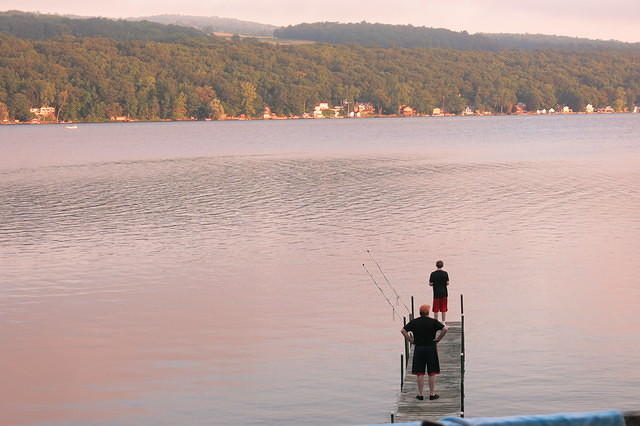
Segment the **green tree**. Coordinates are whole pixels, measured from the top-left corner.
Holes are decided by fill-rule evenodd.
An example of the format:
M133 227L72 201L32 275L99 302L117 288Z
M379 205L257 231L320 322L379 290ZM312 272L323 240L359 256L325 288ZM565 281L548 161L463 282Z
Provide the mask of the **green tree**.
M13 117L18 120L24 122L31 120L33 116L30 111L30 103L27 97L22 93L18 93L12 97L9 110L12 111Z
M451 94L445 97L445 101L444 103L445 107L445 111L448 113L458 114L462 112L465 108L467 104L464 98L459 94Z
M515 104L517 103L517 97L515 92L510 88L503 88L498 91L497 105L500 113L511 113Z
M257 97L256 88L254 84L250 82L244 81L240 83L242 95L242 109L243 113L250 117L255 115L256 110L255 107L255 102Z
M173 118L177 120L184 120L188 118L187 112L188 113L186 105L187 97L184 92L180 92L174 102L173 114Z
M573 111L583 111L587 103L580 89L574 87L563 90L558 98L558 102L562 105L566 105L570 107Z
M106 115L111 119L118 117L123 115L123 110L120 104L116 103L111 103L107 105L106 104L105 111Z
M225 113L224 108L222 104L218 98L215 98L211 100L209 104L209 108L211 112L210 118L214 119L215 120L223 120L225 117Z
M198 120L203 120L203 119L212 117L212 112L211 105L212 101L216 98L216 94L214 89L210 86L204 86L195 88L196 100L196 105L194 106L195 116Z
M617 87L615 93L614 107L617 112L624 112L626 108L626 93L624 88L622 87Z
M517 93L517 100L525 104L528 111L533 111L540 110L545 108L544 103L543 96L539 89L533 87L529 87Z
M9 110L6 104L2 102L0 102L0 124L6 122L8 122L10 117L9 112Z
M322 116L325 118L334 118L335 116L335 111L331 109L327 109L322 111Z
M35 104L38 106L51 106L54 102L56 92L55 87L52 83L48 81L43 81L42 80L34 82L34 88L36 91Z
M67 101L69 97L69 92L66 88L57 93L56 98L54 105L56 106L57 112L57 116L59 120L64 120L65 114L65 109Z

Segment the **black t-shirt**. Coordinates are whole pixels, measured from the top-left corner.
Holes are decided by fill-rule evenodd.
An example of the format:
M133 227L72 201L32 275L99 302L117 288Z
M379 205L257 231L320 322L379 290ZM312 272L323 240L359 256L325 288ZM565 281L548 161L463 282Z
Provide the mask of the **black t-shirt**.
M433 284L433 290L434 298L441 298L448 297L447 284L449 277L447 272L443 270L439 269L434 271L430 274L429 282Z
M417 346L431 346L435 345L434 339L437 331L441 330L444 326L442 323L430 317L423 317L421 316L411 321L403 327L404 329L413 333L415 344Z

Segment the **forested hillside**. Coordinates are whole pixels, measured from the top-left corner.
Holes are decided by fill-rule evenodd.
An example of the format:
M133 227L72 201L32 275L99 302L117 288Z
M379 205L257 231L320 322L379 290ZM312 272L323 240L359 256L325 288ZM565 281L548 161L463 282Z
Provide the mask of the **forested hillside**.
M222 113L255 116L267 105L279 115L300 115L319 102L338 104L345 100L371 103L384 113L397 113L399 105L410 105L419 112L429 113L444 102L447 111L456 113L468 106L485 111L510 112L517 102L525 103L530 110L565 104L578 111L587 103L599 106L611 105L620 110L640 102L640 54L633 52L497 51L467 51L438 49L368 48L363 46L314 44L295 46L270 45L250 40L195 39L169 43L66 36L44 41L20 39L0 32L0 122L8 118L28 121L31 107L54 106L61 120L107 120L120 115L143 120L221 117Z
M170 42L206 36L200 30L174 25L167 25L151 22L131 22L123 20L115 20L103 18L95 18L75 19L54 15L44 15L14 11L8 12L0 12L0 31L21 38L33 40L46 40L65 35L71 35L79 37L104 37L116 40L138 40Z
M584 50L624 50L640 52L640 43L628 43L611 40L594 40L582 38L552 35L532 34L497 34L485 33L487 34L476 34L491 40L499 45L501 49L525 49L529 50L558 49L579 51Z
M276 29L273 35L279 38L294 40L305 40L337 44L359 44L372 47L441 48L465 50L541 49L603 50L608 49L640 51L640 43L626 43L614 41L593 40L558 36L501 34L469 34L465 31L457 32L445 29L422 27L415 27L411 25L392 25L376 23L347 23L325 22L321 23L308 23Z

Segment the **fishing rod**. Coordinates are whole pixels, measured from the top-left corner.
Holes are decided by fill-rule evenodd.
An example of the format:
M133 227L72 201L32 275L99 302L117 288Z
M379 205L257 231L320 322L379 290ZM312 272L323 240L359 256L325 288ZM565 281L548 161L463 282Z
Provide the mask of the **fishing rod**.
M400 296L389 280L379 264L374 258L370 250L366 249L365 251L366 251L371 259L376 265L378 269L384 278L388 286L394 293L396 297L396 306L399 306L400 302L403 305L408 314L411 312L407 305L403 302Z
M362 265L364 269L370 277L373 283L378 289L381 294L387 302L392 309L393 313L393 318L395 321L396 313L396 309L392 302L391 302L378 283L374 277L367 268L364 263Z

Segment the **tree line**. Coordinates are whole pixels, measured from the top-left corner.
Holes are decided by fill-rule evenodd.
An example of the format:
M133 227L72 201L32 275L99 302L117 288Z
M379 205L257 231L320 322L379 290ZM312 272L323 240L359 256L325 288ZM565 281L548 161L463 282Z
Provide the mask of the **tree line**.
M76 19L58 15L38 14L16 11L0 12L0 31L23 39L40 40L46 40L65 35L71 35L81 37L104 37L117 40L139 40L169 42L194 38L207 37L204 33L196 29L178 25L167 25L150 21L134 22L102 18L90 18Z
M336 44L358 44L371 47L440 48L463 50L488 50L492 51L510 49L536 50L545 49L584 50L595 50L614 49L640 52L640 43L628 43L610 40L606 41L562 36L531 34L496 34L486 33L470 34L466 31L458 32L440 28L418 27L410 25L395 25L363 22L357 23L348 23L328 22L306 23L275 29L274 36L283 39L304 40Z
M64 35L48 40L28 40L0 33L0 122L7 119L25 121L31 118L30 107L54 106L61 121L101 121L120 116L141 120L221 118L225 115L257 116L267 105L274 114L289 116L311 111L315 103L326 102L337 105L345 101L372 103L381 114L396 114L400 105L409 105L422 114L444 104L447 112L459 113L466 107L493 112L510 112L517 102L525 103L529 110L566 105L579 112L588 103L597 106L611 105L620 111L640 102L640 54L632 51L598 51L584 52L549 50L464 51L447 49L401 48L390 49L350 45L311 44L303 45L282 45L262 43L256 40L204 38L165 42L101 38Z
M216 17L212 16L208 17L181 15L154 15L154 16L131 18L128 20L139 21L146 21L155 22L163 24L173 24L191 28L195 28L207 33L218 32L257 36L272 36L274 30L277 26L229 18Z

